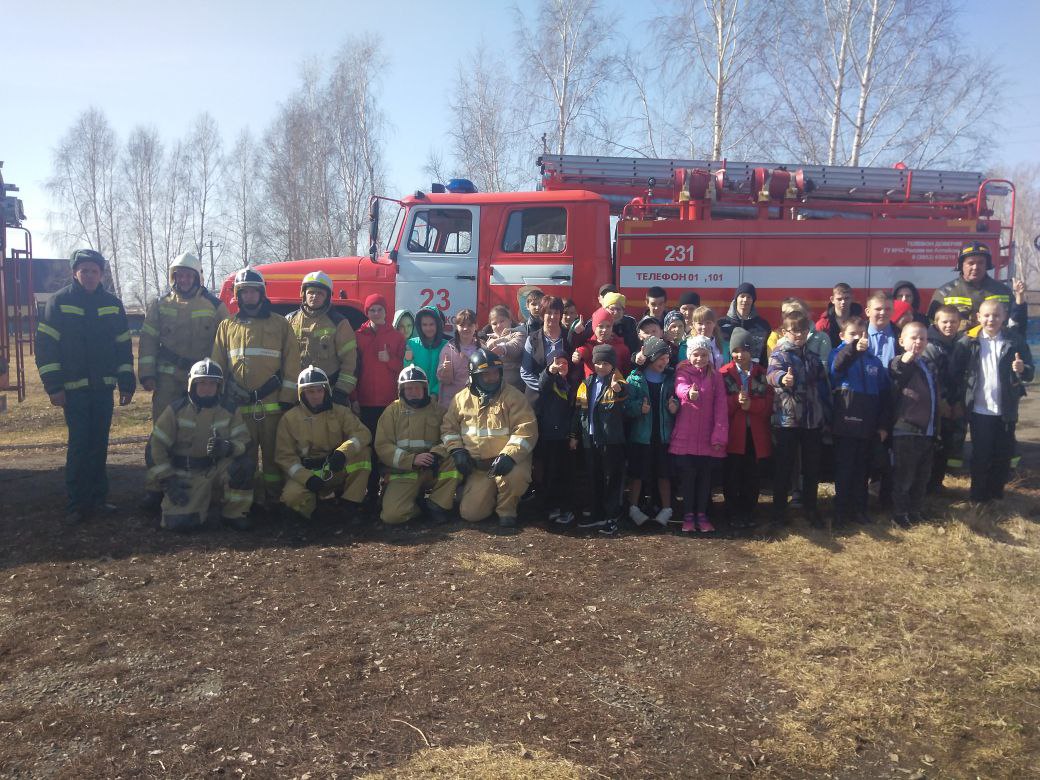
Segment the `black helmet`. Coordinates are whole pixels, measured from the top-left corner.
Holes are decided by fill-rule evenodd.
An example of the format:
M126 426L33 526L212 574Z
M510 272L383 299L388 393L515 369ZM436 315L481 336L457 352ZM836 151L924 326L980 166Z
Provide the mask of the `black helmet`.
M254 269L246 268L236 272L234 279L234 294L237 302L240 308L244 308L241 301L241 291L246 288L256 288L260 290L260 302L262 303L266 295L266 284L262 275ZM249 315L255 314L255 310L250 310Z
M976 241L963 244L958 256L957 271L961 272L964 260L972 256L984 256L987 261L987 270L993 270L994 267L991 252L987 244Z
M301 403L313 413L317 414L332 407L331 394L331 385L328 375L321 369L310 364L299 373L297 382L298 392L298 397ZM324 387L325 393L322 403L317 406L313 407L306 401L303 391L306 387L319 386Z
M482 399L495 395L501 387L503 380L502 371L503 365L499 356L492 351L482 347L476 350L470 357L468 362L471 391L479 395ZM486 382L481 378L483 374L498 369L498 380L493 382Z
M208 358L195 363L189 371L187 387L189 398L196 406L206 407L215 405L219 399L219 395L223 384L223 373L219 365ZM212 379L218 382L218 391L216 395L206 398L200 398L195 391L195 383L201 379Z
M398 395L402 402L415 408L422 408L429 404L430 400L428 375L419 367L413 365L403 368L398 377ZM424 384L424 394L422 398L416 400L406 399L403 393L403 385L412 382L418 382Z
M91 262L96 264L102 272L104 272L106 263L102 254L92 249L78 249L73 252L70 258L73 273L81 262Z

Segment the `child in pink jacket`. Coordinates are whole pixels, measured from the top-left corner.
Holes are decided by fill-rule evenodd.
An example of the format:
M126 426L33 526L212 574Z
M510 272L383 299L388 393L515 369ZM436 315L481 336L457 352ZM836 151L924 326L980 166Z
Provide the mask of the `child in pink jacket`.
M725 456L728 439L728 423L727 400L723 376L713 369L711 343L705 336L693 336L688 341L688 358L680 363L676 370L675 392L680 401L680 408L674 424L669 450L673 456L680 479L685 511L682 528L684 534L696 531L707 533L715 530L706 515L711 496L712 474L715 465Z

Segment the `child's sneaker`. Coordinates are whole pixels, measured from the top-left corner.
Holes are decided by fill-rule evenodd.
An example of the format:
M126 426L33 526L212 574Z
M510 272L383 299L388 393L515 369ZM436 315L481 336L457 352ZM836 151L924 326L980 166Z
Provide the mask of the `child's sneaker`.
M549 511L548 516L549 521L555 521L561 515L563 510L560 508L554 508Z
M715 528L708 518L706 514L701 513L696 516L696 522L697 530L703 533L715 532Z
M574 522L575 518L573 512L561 510L553 520L553 523L558 527L570 527Z
M693 513L685 513L681 529L683 533L691 533L697 530Z
M602 526L598 530L598 534L604 536L615 536L618 534L619 530L617 519L609 519L604 522Z
M637 505L633 504L629 507L629 511L628 513L629 517L636 526L641 526L649 519L648 515L641 511Z
M581 530L598 530L606 525L605 520L598 520L594 519L590 516L584 517L577 523L577 528Z
M662 528L666 528L671 519L673 512L672 507L667 507L662 509L654 516L653 521L659 524Z

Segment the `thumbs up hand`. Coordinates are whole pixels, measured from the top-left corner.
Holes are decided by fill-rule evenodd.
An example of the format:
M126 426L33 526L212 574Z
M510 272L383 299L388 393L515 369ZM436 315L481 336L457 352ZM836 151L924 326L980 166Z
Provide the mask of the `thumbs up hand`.
M641 413L644 415L649 414L651 410L651 406L648 398L644 398L641 409Z
M856 345L856 349L860 352L864 352L868 350L870 345L868 334L864 331L863 335L857 340Z
M699 396L699 389L695 386L691 385L688 391L687 395L689 400L694 402L698 400Z
M905 365L915 360L917 356L916 352L912 349L906 351L901 355L900 359Z
M1027 289L1025 281L1021 279L1015 279L1013 283L1013 291L1015 296L1016 302L1020 304L1024 302L1024 297Z
M646 356L640 351L636 352L633 360L636 364L641 366L645 364L646 360Z
M781 384L788 390L792 389L795 383L795 377L793 371L793 367L789 366L786 373L781 380Z
M1015 358L1011 366L1014 373L1020 375L1024 372L1025 368L1025 363L1022 359L1019 353L1015 353Z
M439 380L443 381L449 379L451 375L451 364L450 359L446 354L444 359L438 368L436 373Z
M670 413L674 415L678 413L679 409L679 403L677 398L673 396L668 399L668 409Z
M410 347L404 352L404 358L405 362L410 363L414 360L414 354ZM388 362L389 358L389 355L385 348L382 351L378 353L378 357L381 362Z
M750 398L746 390L742 390L738 394L738 402L741 408L746 412L750 407Z
M574 364L578 364L582 362L582 358L580 350L574 350L570 361Z

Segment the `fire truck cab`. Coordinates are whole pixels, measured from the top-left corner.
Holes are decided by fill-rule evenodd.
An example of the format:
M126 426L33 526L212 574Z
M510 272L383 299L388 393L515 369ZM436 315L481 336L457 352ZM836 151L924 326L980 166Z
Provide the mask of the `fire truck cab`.
M332 277L334 305L343 310L355 325L363 321L362 302L371 293L383 294L392 309L416 310L431 305L447 313L469 308L484 317L494 305L503 304L516 313L520 298L532 286L563 297L577 297L581 308L594 307L599 286L612 279L610 243L610 205L604 198L587 191L549 191L514 193L478 193L466 186L463 191L419 192L398 200L377 196L372 204L372 249L369 257L345 257L299 260L263 265L258 268L266 280L268 297L279 311L288 311L300 305L300 281L306 273L320 268ZM385 246L377 246L382 219L394 218ZM220 296L233 305L231 279L225 282Z

